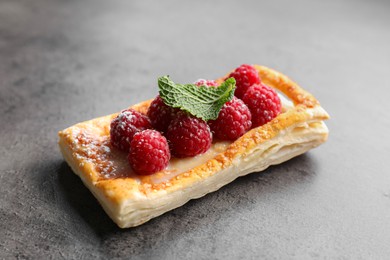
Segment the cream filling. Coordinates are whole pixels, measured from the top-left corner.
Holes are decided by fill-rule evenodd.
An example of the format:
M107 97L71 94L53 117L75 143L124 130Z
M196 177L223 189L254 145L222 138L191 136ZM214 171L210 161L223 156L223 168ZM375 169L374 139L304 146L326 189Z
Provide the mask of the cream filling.
M169 163L167 169L158 174L151 175L151 181L156 184L164 182L167 182L174 177L195 167L201 165L205 163L209 160L213 158L218 154L224 152L226 149L232 142L225 141L221 142L217 142L212 144L208 151L202 154L193 157L181 158L172 158Z

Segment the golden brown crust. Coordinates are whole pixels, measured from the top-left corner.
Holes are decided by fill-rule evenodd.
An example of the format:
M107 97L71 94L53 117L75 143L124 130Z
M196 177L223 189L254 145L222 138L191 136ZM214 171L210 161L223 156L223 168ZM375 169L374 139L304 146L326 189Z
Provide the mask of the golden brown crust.
M193 186L197 183L201 182L222 171L233 164L234 160L240 157L244 157L255 147L275 137L282 131L294 125L313 121L318 122L329 118L328 114L321 108L319 103L312 95L301 88L287 77L280 73L262 66L254 65L264 83L280 91L294 102L294 107L281 114L265 125L252 129L227 147L225 151L218 154L213 158L187 171L181 173L169 179L157 183L152 180L153 176L122 176L114 178L103 176L94 163L97 159L90 156L89 149L83 149L92 143L96 146L96 141L87 139L87 130L93 129L95 136L99 137L97 142L107 142L109 134L109 122L118 114L114 114L80 123L59 132L60 146L65 158L72 168L82 179L102 204L109 204L110 210L107 205L103 205L107 211L117 211L117 213L107 212L111 217L121 211L121 204L132 200L137 201L173 193ZM133 109L145 114L152 100L148 100L133 106ZM104 162L98 167L112 167L104 164L105 160L109 161L109 157L103 154L96 154ZM103 146L95 149L110 149Z

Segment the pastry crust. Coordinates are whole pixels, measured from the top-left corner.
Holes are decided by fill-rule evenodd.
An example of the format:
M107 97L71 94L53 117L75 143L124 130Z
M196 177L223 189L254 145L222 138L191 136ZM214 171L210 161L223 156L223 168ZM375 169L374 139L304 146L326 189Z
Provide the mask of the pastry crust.
M98 200L106 212L119 227L124 228L136 226L179 206L183 205L191 199L199 198L210 192L215 191L238 177L253 172L261 171L272 165L281 163L307 151L325 142L328 136L328 130L323 121L330 117L315 98L281 73L263 66L254 65L263 83L278 90L294 103L289 104L284 101L283 112L269 123L251 130L234 142L215 142L208 153L193 158L181 159L172 159L167 170L148 176L138 176L133 173L126 162L126 155L112 148L109 141L109 129L110 121L118 114L113 114L77 124L59 132L59 146L65 159L72 169L81 179ZM146 113L151 100L132 106L132 108L142 113Z

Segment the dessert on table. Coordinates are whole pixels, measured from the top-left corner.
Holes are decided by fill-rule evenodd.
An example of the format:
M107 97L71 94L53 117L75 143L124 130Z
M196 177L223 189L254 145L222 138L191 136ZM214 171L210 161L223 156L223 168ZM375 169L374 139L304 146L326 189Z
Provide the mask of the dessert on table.
M114 222L121 228L137 226L172 209L180 206L191 200L217 190L240 176L261 171L272 165L279 164L318 146L327 140L328 130L324 122L329 116L314 97L283 74L264 66L244 64L220 79L214 80L201 79L191 84L177 84L166 75L158 79L159 95L152 100L144 101L120 112L79 123L59 132L59 146L66 161L87 187L91 191Z

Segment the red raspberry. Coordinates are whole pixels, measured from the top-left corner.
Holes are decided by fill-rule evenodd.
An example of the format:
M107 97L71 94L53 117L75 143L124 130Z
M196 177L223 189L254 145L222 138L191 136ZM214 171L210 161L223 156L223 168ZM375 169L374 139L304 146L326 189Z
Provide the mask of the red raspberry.
M228 77L234 77L236 81L236 85L235 96L242 99L245 93L248 89L248 88L254 84L258 84L260 83L260 79L258 73L254 67L250 65L244 64L239 67L235 69L235 71L231 73Z
M152 174L156 172L160 171L167 167L171 156L170 155L169 147L166 138L159 132L155 130L148 129L135 134L130 144L130 149L128 157L128 160L132 168L136 173L144 175Z
M208 122L210 126L211 130L216 138L223 140L235 140L244 134L250 129L252 125L251 118L251 114L249 108L245 105L243 101L235 97L230 101L225 103L221 110L217 119L215 120L211 120Z
M217 87L218 85L216 81L214 80L208 80L202 79L198 79L194 84L197 86L202 86Z
M178 111L179 110L168 106L163 102L162 98L158 95L152 102L148 109L147 114L150 120L153 127L158 130L162 132L166 132L167 129L169 124L174 116Z
M251 112L252 116L252 126L255 127L263 125L270 121L274 118L280 113L281 109L281 102L279 97L275 91L271 88L267 86L262 84L258 84L250 87L242 99L244 103L248 106Z
M190 157L206 152L210 148L212 140L212 135L209 127L207 123L201 119L192 116L186 113L179 113L177 117L173 119L168 128L166 135L167 139L168 139L172 154L178 157Z
M152 128L149 119L144 115L132 109L128 109L122 111L118 116L111 121L110 129L111 143L113 146L123 151L129 152L130 143L135 133L141 131L145 129Z

